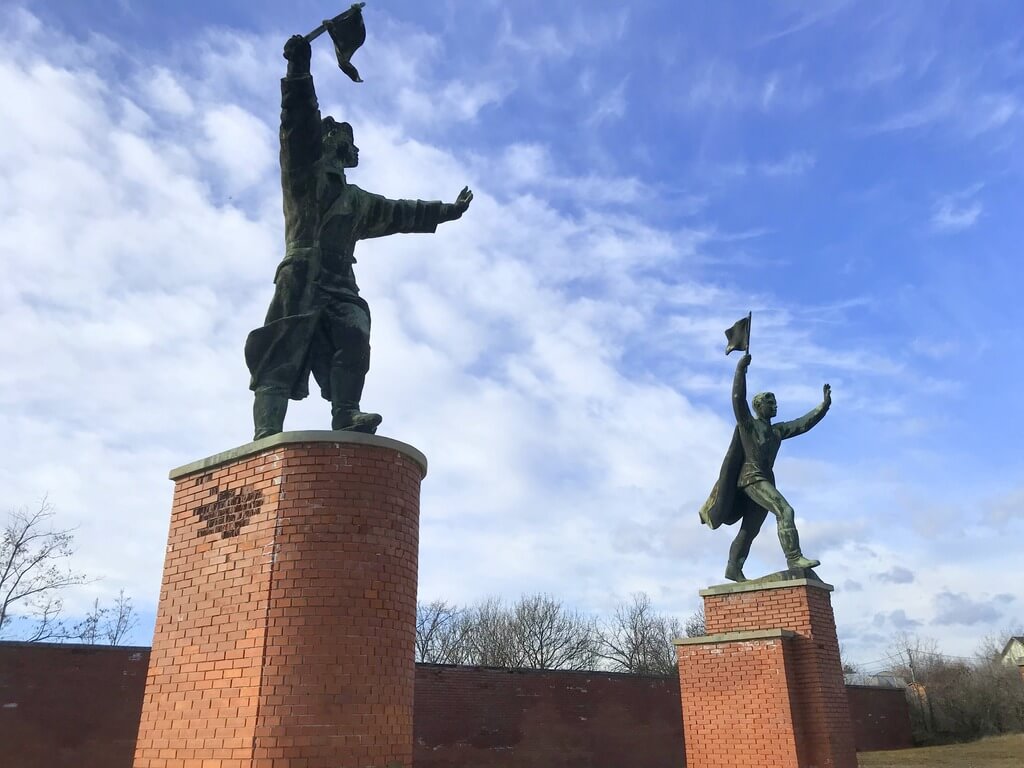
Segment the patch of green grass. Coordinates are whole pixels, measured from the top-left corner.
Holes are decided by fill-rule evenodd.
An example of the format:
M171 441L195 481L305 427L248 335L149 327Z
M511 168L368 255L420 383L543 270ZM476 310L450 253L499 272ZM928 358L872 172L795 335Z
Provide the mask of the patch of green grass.
M858 755L860 768L1022 768L1024 764L1024 733L983 739L973 743L892 751L862 753Z

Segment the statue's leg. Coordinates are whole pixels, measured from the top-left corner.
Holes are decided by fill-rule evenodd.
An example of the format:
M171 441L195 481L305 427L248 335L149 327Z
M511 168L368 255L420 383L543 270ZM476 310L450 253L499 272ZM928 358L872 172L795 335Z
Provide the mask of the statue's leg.
M753 541L758 534L762 525L768 514L767 510L757 506L746 513L743 518L738 532L730 548L729 560L724 577L732 581L741 582L747 580L742 571L743 566L748 555Z
M347 304L331 310L330 335L335 351L331 361L329 389L332 406L332 429L374 433L382 420L378 414L360 412L360 402L366 374L369 368L370 352L369 338L370 322L369 314L359 305Z
M758 504L774 514L777 519L779 541L787 560L787 565L791 568L813 568L820 565L820 561L807 558L802 554L797 530L795 524L795 514L793 508L773 484L766 481L760 481L744 488L744 492Z
M254 398L253 415L255 428L254 441L282 432L288 404L288 394L285 390L274 387L261 387L256 389Z

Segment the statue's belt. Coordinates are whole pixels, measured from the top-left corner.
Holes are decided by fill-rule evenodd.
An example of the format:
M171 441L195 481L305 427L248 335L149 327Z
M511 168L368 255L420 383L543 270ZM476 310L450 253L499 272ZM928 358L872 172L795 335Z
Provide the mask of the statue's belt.
M294 241L287 244L285 257L278 266L275 275L275 282L282 269L298 261L306 261L310 267L310 277L314 278L320 273L320 266L325 256L335 263L352 265L357 262L353 254L339 251L323 248L318 241Z
M292 259L299 254L310 255L306 252L315 251L320 254L328 256L344 263L355 263L356 259L352 253L347 253L323 247L318 240L304 241L299 240L288 243L286 247L286 252L285 261Z

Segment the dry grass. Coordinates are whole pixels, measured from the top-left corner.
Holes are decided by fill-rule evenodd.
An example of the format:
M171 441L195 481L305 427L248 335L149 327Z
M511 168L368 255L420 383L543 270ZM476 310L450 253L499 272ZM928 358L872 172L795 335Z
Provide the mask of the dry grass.
M1021 768L1024 764L1024 735L1018 734L988 738L972 743L894 751L863 753L858 755L860 768Z

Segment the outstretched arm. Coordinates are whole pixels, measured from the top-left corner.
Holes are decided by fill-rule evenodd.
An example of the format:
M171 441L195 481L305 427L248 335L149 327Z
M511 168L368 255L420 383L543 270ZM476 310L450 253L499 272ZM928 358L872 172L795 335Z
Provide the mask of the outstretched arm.
M739 360L734 377L732 397L734 411L737 423L742 423L746 421L750 421L752 417L747 401L746 384L746 372L751 360L751 356L748 352Z
M450 204L437 201L405 200L391 200L382 196L369 193L364 193L367 206L361 238L370 238L381 237L399 233L432 233L440 223L459 219L468 208L473 198L473 193L466 186L459 194L455 202Z
M826 383L823 387L823 400L821 404L802 417L791 421L777 423L774 427L780 434L781 438L785 439L803 434L808 431L820 422L828 411L831 404L831 386Z

